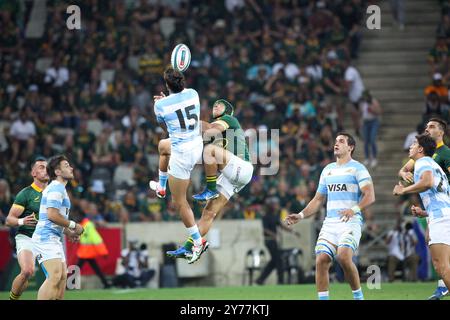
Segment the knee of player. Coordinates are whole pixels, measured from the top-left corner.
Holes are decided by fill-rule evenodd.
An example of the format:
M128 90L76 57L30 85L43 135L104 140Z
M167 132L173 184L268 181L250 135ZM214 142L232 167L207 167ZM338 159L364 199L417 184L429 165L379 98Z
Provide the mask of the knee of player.
M164 140L160 140L160 142L158 144L158 150L160 154L170 154L170 141L167 139L162 139Z
M331 265L332 260L330 256L324 253L322 253L316 256L316 268L329 268Z
M347 268L351 268L353 264L352 257L346 254L338 254L336 258L338 262L341 266L341 267L345 269Z

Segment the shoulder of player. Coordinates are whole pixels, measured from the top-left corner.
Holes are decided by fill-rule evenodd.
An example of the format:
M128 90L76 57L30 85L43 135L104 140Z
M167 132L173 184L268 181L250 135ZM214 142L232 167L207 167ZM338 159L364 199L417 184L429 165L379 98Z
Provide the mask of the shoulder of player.
M45 190L46 190L47 193L52 192L56 192L65 193L66 190L64 185L63 184L56 181L52 181Z

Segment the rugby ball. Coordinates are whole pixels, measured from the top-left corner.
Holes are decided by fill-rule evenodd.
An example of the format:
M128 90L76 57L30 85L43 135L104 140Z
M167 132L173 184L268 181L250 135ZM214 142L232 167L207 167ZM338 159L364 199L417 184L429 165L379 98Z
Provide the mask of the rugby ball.
M173 68L182 72L186 71L188 68L190 64L191 60L191 53L189 48L184 44L178 44L173 50L171 56L171 64Z

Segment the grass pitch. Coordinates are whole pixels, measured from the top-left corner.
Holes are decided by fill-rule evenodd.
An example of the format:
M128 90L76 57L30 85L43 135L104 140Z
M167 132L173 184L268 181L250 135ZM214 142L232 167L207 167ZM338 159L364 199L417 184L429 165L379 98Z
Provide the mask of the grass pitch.
M150 289L127 289L91 290L67 290L65 296L65 300L317 300L315 284L306 284L304 285L246 286L236 287L196 287L174 288ZM381 283L381 289L375 289L369 290L365 284L363 286L364 295L366 300L424 300L432 294L436 287L437 282L416 283ZM352 294L348 284L331 284L330 289L330 298L333 300L352 300ZM38 292L28 291L23 294L22 299L26 300L28 299L35 300ZM9 292L0 292L0 300L5 300L9 299ZM450 301L448 295L445 299Z

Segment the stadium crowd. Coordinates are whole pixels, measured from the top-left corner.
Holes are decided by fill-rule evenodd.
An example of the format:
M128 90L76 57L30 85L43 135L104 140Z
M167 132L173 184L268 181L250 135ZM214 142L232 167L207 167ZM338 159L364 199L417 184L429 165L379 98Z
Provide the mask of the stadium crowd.
M347 100L349 94L345 74L351 60L357 58L361 37L360 26L366 0L318 1L303 0L289 1L145 1L111 1L101 0L69 1L49 0L47 19L42 38L31 39L25 38L25 29L30 17L30 2L23 8L16 2L2 2L0 22L3 31L0 35L0 195L0 220L4 220L13 201L13 196L30 182L28 163L35 157L64 153L73 163L76 178L70 187L75 212L80 211L96 222L160 221L179 220L170 200L161 200L149 191L148 181L158 176L157 142L165 135L157 124L153 110L153 95L165 90L161 76L169 61L171 50L178 43L186 43L192 50L192 63L186 74L187 86L198 90L201 99L203 120L210 120L212 102L223 97L234 104L237 117L245 130L257 129L261 132L280 129L279 147L281 151L278 174L270 176L255 174L251 183L227 208L224 218L254 219L261 217L266 198L277 197L284 212L299 212L315 193L319 175L323 167L333 160L334 135L343 128L343 114L353 108ZM69 4L79 4L82 15L82 30L66 29L66 9ZM193 176L193 192L200 191L203 181L203 169L198 167ZM265 148L262 140L250 147L252 155ZM448 25L448 16L444 16L442 29ZM200 207L194 203L196 216L200 215Z

